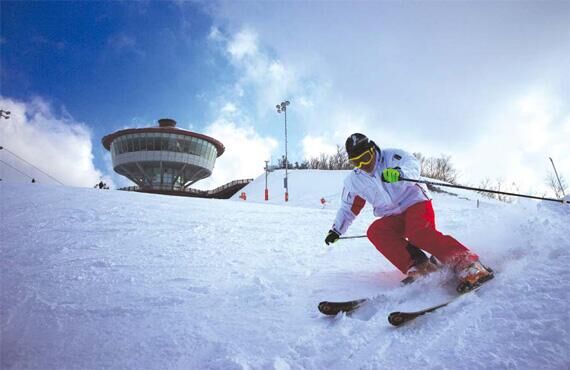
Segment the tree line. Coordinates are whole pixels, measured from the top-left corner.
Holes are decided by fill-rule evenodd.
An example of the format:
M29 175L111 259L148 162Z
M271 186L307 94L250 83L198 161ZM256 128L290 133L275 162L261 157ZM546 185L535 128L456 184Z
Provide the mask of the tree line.
M453 184L458 184L459 173L452 162L451 156L442 154L438 157L426 157L421 153L417 152L412 154L418 159L421 166L421 176ZM307 169L330 170L351 170L353 167L350 163L345 149L337 144L335 153L329 154L322 153L318 156L301 162L287 163L289 169ZM506 183L501 177L494 180L487 178L482 179L477 187L487 190L517 193L521 191L516 183ZM561 199L566 194L568 194L569 187L564 177L560 176L560 183L553 173L549 172L546 177L546 184L554 193L557 198ZM485 192L478 192L485 197L511 203L512 197L504 195ZM278 160L277 169L285 169L285 155Z
M354 168L349 161L347 153L343 147L337 145L335 153L329 154L322 153L318 156L311 159L293 163L287 162L289 169L307 169L330 170L350 170ZM457 171L451 161L451 157L447 155L442 155L439 157L426 157L420 153L413 153L420 163L421 167L421 175L427 177L455 184L458 176ZM285 157L283 156L278 161L277 169L285 169Z

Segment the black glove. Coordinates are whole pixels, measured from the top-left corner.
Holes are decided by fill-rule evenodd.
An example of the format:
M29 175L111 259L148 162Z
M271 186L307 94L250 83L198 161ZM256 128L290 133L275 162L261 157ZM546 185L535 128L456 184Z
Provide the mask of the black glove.
M332 243L334 243L339 240L340 236L338 233L333 230L329 230L329 231L325 239L326 246Z

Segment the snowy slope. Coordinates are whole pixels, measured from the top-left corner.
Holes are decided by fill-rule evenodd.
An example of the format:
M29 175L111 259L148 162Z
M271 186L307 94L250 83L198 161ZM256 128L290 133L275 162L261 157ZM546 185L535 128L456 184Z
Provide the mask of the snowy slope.
M285 170L276 170L269 173L267 177L267 185L269 197L267 203L265 200L265 175L261 175L239 192L232 197L233 200L240 200L241 192L245 192L247 197L245 201L250 202L264 203L280 205L289 205L313 208L324 208L321 199L325 199L325 207L336 207L339 203L342 189L343 179L350 171L303 170L288 170L289 194L289 199L286 204L284 195L285 191L284 186Z
M515 204L484 203L477 209L474 202L445 195L434 195L439 228L466 243L497 271L497 276L487 287L439 311L400 328L390 327L385 318L390 311L418 309L454 295L444 272L407 287L398 286L402 276L365 239L343 240L330 249L322 242L337 210L333 207L321 208L320 197L339 191L345 174L296 171L291 178L291 206L252 202L253 192L246 200L209 200L31 184L19 185L0 183L1 301L1 369L92 369L96 368L131 369L436 369L476 368L565 369L570 366L569 296L570 218L568 206L530 202ZM350 299L362 296L378 296L374 303L352 316L324 317L315 309L318 301ZM348 233L363 234L372 218L370 210L358 218ZM311 188L298 195L292 179Z

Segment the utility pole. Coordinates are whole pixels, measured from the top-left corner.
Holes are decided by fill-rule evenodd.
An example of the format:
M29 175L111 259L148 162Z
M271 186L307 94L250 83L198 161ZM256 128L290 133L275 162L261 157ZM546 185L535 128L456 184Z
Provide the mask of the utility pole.
M265 201L268 201L269 197L268 188L268 177L269 169L268 165L269 161L267 160L265 160Z
M287 143L287 108L290 104L290 102L288 101L284 101L277 105L276 104L277 112L280 113L284 113L285 121L285 177L284 181L285 195L285 201L288 202L288 166Z

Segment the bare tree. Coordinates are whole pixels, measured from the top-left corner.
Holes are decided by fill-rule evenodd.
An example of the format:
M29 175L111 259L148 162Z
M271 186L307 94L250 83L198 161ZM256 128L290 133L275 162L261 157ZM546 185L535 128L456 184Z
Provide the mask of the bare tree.
M281 169L285 169L286 165L285 167L286 162L285 159L285 155L282 155L282 157L278 159L278 161L277 168ZM287 158L287 168L293 168L293 167L290 161Z
M496 180L496 188L491 190L493 190L505 192L512 192L511 189L504 184L504 179L500 178ZM512 202L512 197L506 195L500 194L495 194L496 197L499 201L508 202L508 203Z
M496 179L493 183L489 178L486 178L480 182L479 188L487 190L496 191L509 192L514 193L518 193L520 190L517 184L514 182L508 186L504 184L504 180L501 178ZM510 203L514 200L512 197L507 195L501 194L492 193L483 191L478 191L478 193L485 197L490 199L494 199L505 202Z
M337 145L336 151L334 154L328 155L323 153L318 157L314 157L306 161L308 168L312 169L335 170L352 169L345 150L341 146Z
M314 157L308 160L308 168L311 169L318 169L320 165L320 161L318 158Z
M451 157L447 155L442 155L438 158L432 157L425 158L421 153L415 153L413 154L419 162L421 167L421 175L427 177L440 180L454 184L455 184L457 180L458 174L451 161Z
M558 180L555 175L549 172L548 176L546 180L546 183L550 189L554 192L556 198L561 199L565 196L564 195L568 193L568 185L563 176L560 176L560 182L559 184Z
M432 157L426 158L420 153L413 153L420 163L422 171L420 175L432 178L455 184L457 180L458 174L452 163L450 156L444 155L438 158ZM318 157L314 157L306 161L307 168L314 169L339 170L344 170L353 168L343 147L337 145L336 152L330 155L322 154Z
M349 169L348 170L352 169L352 164L351 166L349 159L348 161L348 156L345 149L337 144L336 152L333 156L333 160L332 161L335 169L345 170Z
M489 178L484 178L481 182L479 186L480 189L491 190L497 190L495 185L494 186ZM482 195L484 197L491 199L497 199L497 194L492 193L483 191L478 191L478 193ZM499 188L500 186L500 181L499 183Z
M321 169L330 170L329 163L329 156L323 153L320 154L319 160L321 168L318 169Z
M480 182L480 183L478 187L481 189L485 189L492 190L490 189L491 185L491 180L487 177ZM478 193L488 198L493 198L491 193L484 192L482 191L478 191Z

